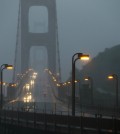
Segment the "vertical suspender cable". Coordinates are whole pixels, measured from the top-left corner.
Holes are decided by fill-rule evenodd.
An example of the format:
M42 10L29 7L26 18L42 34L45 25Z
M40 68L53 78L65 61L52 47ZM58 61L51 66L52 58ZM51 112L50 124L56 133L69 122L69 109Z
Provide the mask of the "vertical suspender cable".
M17 22L17 28L16 41L16 45L15 48L16 46L15 51L14 66L13 77L12 79L14 83L15 79L16 72L17 64L17 56L18 58L17 54L18 50L19 38L19 33L20 19L20 2L19 0L19 4L18 15L18 22L17 20L18 24Z

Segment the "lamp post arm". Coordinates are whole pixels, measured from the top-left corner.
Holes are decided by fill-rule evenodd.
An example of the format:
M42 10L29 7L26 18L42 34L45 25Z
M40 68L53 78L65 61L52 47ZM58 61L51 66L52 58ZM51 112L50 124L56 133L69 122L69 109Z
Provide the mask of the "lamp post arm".
M72 64L74 61L74 59L77 54L78 56L83 54L81 53L75 53L72 57ZM77 58L78 58L78 57L77 56Z
M0 67L1 70L2 68L5 64L2 64Z
M7 65L8 67L8 64L3 64L0 66L0 70L4 69L2 68L4 67L5 69Z

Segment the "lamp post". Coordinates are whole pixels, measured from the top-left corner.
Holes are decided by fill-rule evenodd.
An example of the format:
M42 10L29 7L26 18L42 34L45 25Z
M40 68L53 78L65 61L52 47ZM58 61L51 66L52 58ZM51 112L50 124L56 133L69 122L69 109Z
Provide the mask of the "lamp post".
M6 69L10 70L14 68L12 67L14 66L6 64L2 64L0 68L0 72L1 76L0 78L1 84L1 97L0 104L0 108L2 111L3 103L3 90L2 92L3 88L3 70Z
M90 81L90 85L91 93L91 103L93 106L93 101L94 103L93 98L93 81L92 77L89 76L84 79L86 81Z
M83 60L89 60L89 55L81 53L75 53L72 57L72 116L75 116L75 63L78 59Z
M118 76L115 74L111 74L113 75L109 75L108 78L109 79L115 79L116 81L116 86L115 84L116 88L116 107L118 107Z

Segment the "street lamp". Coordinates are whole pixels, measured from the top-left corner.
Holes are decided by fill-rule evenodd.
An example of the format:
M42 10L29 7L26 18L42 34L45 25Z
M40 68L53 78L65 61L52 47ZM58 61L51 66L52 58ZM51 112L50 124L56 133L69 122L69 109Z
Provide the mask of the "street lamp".
M3 70L6 69L10 70L14 68L12 67L14 66L6 64L2 64L0 68L0 72L1 76L0 78L1 84L1 99L0 103L1 101L0 106L1 111L2 110L3 102L3 94L2 89L3 91L2 87L3 89Z
M72 115L75 116L75 63L78 59L83 60L89 60L89 55L81 53L75 53L72 57Z
M116 107L118 107L118 76L115 74L111 74L113 75L109 75L108 78L108 79L112 79L110 80L115 79L116 81Z
M88 76L87 78L86 76L84 80L87 81L91 82L90 83L91 95L91 103L93 106L93 81L92 77Z

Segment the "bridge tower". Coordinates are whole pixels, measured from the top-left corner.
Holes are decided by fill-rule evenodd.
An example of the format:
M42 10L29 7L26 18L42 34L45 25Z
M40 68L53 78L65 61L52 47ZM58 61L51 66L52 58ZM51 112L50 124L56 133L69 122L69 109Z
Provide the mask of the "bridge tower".
M31 47L36 46L42 46L46 47L48 58L48 67L52 72L56 73L56 69L57 63L56 65L57 59L57 26L56 9L56 1L54 0L20 0L20 17L18 18L19 24L18 28L19 30L19 36L21 36L21 41L20 39L21 44L21 48L20 46L21 52L21 72L22 72L26 71L29 67L30 55L30 51ZM33 7L41 7L46 9L48 18L47 30L44 32L35 32L30 30L30 11L32 8ZM20 51L18 50L16 49L16 51ZM39 12L38 15L36 16L39 16ZM19 41L19 38L18 39Z

